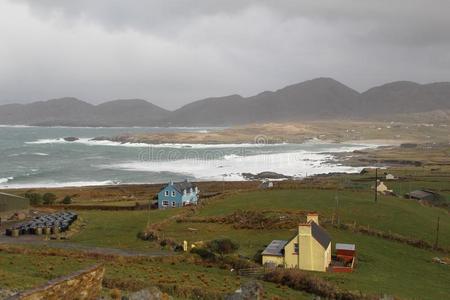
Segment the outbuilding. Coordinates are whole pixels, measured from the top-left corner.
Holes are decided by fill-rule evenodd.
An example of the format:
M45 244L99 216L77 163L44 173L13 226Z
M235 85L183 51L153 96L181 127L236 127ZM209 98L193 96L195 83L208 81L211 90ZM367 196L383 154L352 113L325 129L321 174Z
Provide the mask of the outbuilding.
M421 200L431 202L437 202L441 200L442 196L438 193L434 191L422 189L423 190L416 190L406 194L405 195L404 197L408 199Z

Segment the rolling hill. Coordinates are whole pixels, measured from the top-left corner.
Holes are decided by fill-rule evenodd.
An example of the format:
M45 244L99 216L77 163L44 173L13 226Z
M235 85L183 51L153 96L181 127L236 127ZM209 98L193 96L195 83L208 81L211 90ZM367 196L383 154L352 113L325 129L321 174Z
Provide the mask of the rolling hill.
M331 78L318 78L285 87L275 91L267 91L247 98L237 95L209 98L193 102L171 112L144 100L136 99L115 100L98 105L93 105L74 98L63 98L24 104L9 104L0 106L0 124L21 125L55 126L171 126L222 126L269 122L355 119L396 120L397 116L404 121L406 113L426 116L428 112L450 110L450 82L425 84L403 81L394 82L372 88L361 93Z

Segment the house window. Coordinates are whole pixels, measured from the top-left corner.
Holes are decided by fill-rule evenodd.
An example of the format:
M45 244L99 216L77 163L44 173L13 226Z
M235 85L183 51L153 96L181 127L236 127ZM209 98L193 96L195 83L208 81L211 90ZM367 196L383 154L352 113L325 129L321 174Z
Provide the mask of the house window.
M176 202L174 201L172 201L172 207L175 207L176 206Z
M162 206L168 206L169 205L169 201L165 200L163 201L162 202Z
M299 253L299 245L300 244L296 243L294 245L294 254L298 255Z
M171 195L173 196L171 197L175 197L175 191L172 191Z
M169 191L166 190L165 192L165 196L169 196Z

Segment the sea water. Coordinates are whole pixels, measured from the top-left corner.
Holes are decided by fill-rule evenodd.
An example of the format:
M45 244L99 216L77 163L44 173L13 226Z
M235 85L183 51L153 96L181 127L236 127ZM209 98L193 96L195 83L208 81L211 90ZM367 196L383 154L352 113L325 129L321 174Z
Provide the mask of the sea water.
M185 128L157 128L153 127L143 128L96 128L50 127L0 126L0 188L51 187L100 185L142 183L161 183L170 180L244 180L242 173L256 173L270 171L296 177L333 172L358 172L362 168L345 166L332 161L333 153L364 149L375 146L364 144L341 144L311 141L300 144L272 144L259 140L255 143L237 144L158 144L157 145L122 143L107 141L92 141L94 137L151 132L203 132L222 129L197 127ZM78 140L71 142L64 140L65 137L78 137Z

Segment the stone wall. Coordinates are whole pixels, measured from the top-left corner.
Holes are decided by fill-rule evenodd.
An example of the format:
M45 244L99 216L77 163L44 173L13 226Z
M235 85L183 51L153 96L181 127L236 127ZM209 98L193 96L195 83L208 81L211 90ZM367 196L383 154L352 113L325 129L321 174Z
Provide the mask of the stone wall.
M25 291L8 298L8 300L58 300L62 299L69 300L86 300L97 299L100 295L102 286L102 282L105 270L103 266L99 265L96 265L91 267L63 277L50 281L44 285L31 290Z

